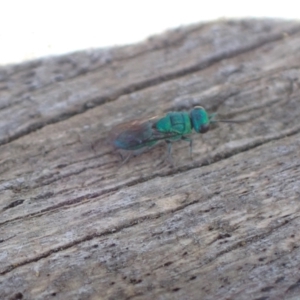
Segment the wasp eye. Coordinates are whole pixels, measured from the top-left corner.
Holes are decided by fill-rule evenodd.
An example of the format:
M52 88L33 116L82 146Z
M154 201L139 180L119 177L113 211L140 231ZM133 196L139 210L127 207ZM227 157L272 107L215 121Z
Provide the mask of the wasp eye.
M209 129L209 124L204 124L206 125L202 125L199 131L201 133L206 133Z

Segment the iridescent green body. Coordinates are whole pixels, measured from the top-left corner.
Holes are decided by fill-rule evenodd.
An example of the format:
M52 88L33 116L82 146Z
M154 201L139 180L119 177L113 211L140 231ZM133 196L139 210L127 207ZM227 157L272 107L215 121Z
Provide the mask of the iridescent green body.
M111 133L111 140L113 145L116 149L131 150L137 150L146 147L151 147L160 141L164 140L168 145L168 153L171 154L171 142L179 140L185 140L190 142L190 151L192 151L192 140L188 137L192 132L193 130L198 133L204 133L208 131L211 120L211 117L202 106L195 106L191 111L172 112L168 112L165 116L152 118L145 121L138 120L127 123L121 124L114 129Z

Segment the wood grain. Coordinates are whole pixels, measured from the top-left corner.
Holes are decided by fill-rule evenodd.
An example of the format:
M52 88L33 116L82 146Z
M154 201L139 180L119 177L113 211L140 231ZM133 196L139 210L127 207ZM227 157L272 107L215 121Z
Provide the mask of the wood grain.
M58 57L46 58L22 64L0 67L0 299L257 299L298 299L300 292L300 217L300 174L299 170L300 126L299 84L300 70L300 23L280 20L226 20L175 29L136 45L80 52ZM107 141L108 133L117 124L137 118L147 118L173 110L187 110L196 105L202 105L210 112L217 112L219 118L246 121L238 124L217 123L207 134L193 136L193 160L189 156L188 142L178 142L173 145L174 167L162 162L166 151L164 143L134 158L122 166Z

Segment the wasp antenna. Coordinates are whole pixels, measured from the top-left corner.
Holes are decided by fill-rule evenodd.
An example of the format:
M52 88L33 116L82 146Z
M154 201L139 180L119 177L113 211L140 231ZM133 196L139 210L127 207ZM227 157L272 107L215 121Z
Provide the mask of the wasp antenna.
M224 123L243 123L247 121L244 120L211 120L211 123L223 122Z
M209 122L211 123L215 123L219 121L214 119L216 118L215 117L217 116L217 113L213 113L209 115Z
M224 120L220 119L215 120L215 118L217 115L217 113L213 113L209 115L210 124L211 123L215 123L219 122L228 123L243 123L247 121L243 120Z

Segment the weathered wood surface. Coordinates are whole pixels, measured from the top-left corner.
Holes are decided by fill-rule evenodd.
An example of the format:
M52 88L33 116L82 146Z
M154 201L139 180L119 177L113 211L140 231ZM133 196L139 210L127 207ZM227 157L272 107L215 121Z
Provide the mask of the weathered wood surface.
M178 29L133 46L84 52L1 68L0 73L0 281L0 299L6 299L286 299L300 299L300 186L299 182L300 112L300 23L275 20L247 20L243 21L222 21ZM165 151L163 145L132 159L122 167L106 141L109 130L119 122L161 114L169 110L187 109L199 104L225 118L246 120L241 124L219 124L204 135L194 137L194 160L189 159L187 142L176 143L173 148L175 167L160 164Z

